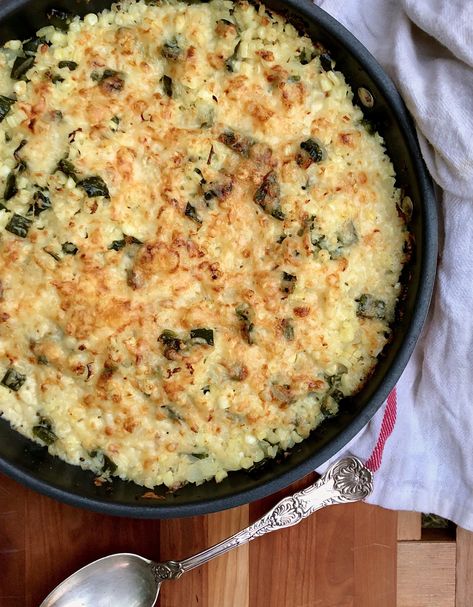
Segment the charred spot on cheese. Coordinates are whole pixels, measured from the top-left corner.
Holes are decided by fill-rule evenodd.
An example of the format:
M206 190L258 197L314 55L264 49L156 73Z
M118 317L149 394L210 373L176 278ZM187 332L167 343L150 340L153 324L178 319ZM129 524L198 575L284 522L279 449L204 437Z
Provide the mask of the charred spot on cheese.
M20 389L26 380L26 375L21 373L12 367L10 367L6 372L2 379L0 383L5 387L16 392Z
M265 175L261 184L255 192L253 200L257 204L268 214L276 219L281 221L285 219L285 215L281 208L280 195L280 186L276 171L271 171Z
M196 209L193 205L188 202L185 209L184 214L188 217L193 221L199 225L201 225L203 221Z
M384 301L376 298L369 294L363 294L354 300L357 304L356 315L362 318L373 319L377 319L381 320L385 318L386 312L386 305Z
M0 95L0 121L1 123L10 111L12 107L16 100L2 95Z
M85 192L89 198L102 196L103 197L109 199L110 197L109 191L107 186L103 179L99 176L92 176L81 180L76 183L77 187L85 191Z
M6 230L22 238L26 238L29 230L32 224L32 221L26 217L23 216L16 213L14 213L5 227Z
M281 281L280 290L285 294L291 294L294 292L297 280L297 276L283 271L281 275Z
M251 148L254 143L250 138L245 136L241 134L236 133L231 130L226 130L219 136L218 140L225 145L231 149L235 152L248 159L249 153Z

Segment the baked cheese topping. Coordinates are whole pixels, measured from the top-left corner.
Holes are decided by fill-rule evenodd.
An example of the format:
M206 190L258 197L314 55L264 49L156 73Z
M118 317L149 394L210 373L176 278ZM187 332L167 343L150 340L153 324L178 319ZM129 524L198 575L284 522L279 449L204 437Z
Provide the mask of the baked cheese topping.
M72 18L59 14L29 42L9 41L0 51L0 328L0 410L13 427L64 460L108 477L113 474L148 487L223 479L230 471L248 467L302 441L324 418L336 414L340 400L357 392L369 375L389 337L397 300L407 232L397 210L399 196L392 166L379 135L369 130L346 82L325 50L298 32L281 17L247 3L219 0L203 3L125 1L102 13Z

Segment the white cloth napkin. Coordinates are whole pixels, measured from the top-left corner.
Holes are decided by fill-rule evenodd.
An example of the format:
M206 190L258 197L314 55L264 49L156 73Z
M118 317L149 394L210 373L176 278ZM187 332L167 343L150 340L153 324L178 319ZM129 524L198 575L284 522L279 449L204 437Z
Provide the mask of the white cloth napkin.
M440 189L440 249L438 275L431 308L422 336L408 365L397 386L397 419L391 437L387 440L381 465L375 475L375 488L369 502L389 508L437 513L473 531L473 159L473 2L469 0L314 0L317 4L341 22L368 48L394 80L416 122L421 148L427 165ZM385 412L385 405L363 431L339 454L351 453L365 459L369 458L377 441Z

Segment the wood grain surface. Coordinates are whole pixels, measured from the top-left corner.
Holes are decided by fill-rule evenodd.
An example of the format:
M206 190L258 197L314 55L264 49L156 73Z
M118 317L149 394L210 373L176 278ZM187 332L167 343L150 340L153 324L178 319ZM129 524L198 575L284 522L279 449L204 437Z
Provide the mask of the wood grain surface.
M361 504L328 508L314 515L296 527L267 535L176 581L163 584L159 607L325 607L395 607L396 528L396 513ZM253 521L276 502L282 494L239 508L216 514L172 521L148 521L110 517L74 508L39 495L0 475L0 607L36 607L53 587L75 570L93 560L114 552L131 551L156 560L184 557L222 539ZM311 482L309 477L285 492L286 494Z

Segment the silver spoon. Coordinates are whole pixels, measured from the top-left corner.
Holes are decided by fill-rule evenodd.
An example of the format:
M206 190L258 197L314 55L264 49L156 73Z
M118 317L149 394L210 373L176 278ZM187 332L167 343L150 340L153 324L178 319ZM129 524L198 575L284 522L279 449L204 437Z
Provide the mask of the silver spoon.
M294 525L314 512L326 506L362 500L370 494L373 488L372 474L356 457L349 457L334 463L316 483L303 490L283 499L260 519L245 529L198 554L181 561L171 561L156 563L135 554L125 553L114 554L95 561L77 571L55 588L41 604L40 607L152 607L156 602L162 581L179 578L184 573L202 565L210 560L254 539L268 532Z

